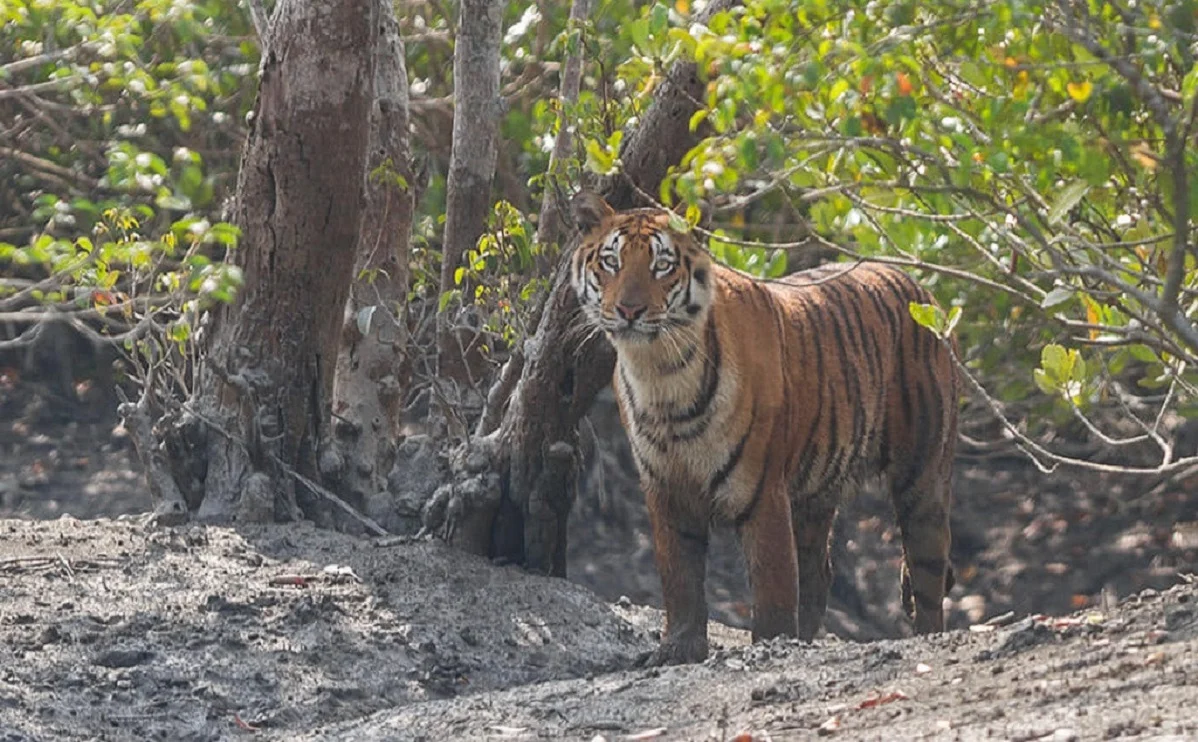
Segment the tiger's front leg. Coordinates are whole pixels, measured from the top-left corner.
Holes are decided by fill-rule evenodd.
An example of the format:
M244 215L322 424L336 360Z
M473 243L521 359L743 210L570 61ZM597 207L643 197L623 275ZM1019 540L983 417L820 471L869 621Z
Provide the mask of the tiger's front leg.
M646 486L647 504L653 533L656 563L662 584L666 618L661 644L648 662L652 665L669 665L702 662L708 654L707 627L707 611L704 586L709 523L672 505L671 498L656 487Z

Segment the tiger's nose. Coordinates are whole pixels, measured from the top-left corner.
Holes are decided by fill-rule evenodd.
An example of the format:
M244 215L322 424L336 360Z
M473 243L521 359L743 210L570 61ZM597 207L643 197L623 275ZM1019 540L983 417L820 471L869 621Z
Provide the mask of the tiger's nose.
M647 310L647 306L642 304L640 305L631 305L624 303L617 303L616 306L617 313L624 319L630 322L634 321L643 315Z

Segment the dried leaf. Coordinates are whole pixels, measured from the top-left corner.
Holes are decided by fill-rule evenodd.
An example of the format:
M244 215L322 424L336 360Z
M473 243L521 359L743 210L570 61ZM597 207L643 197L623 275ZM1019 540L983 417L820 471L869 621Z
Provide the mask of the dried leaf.
M900 691L895 691L883 695L867 699L858 704L857 709L860 710L871 708L901 700L907 700L908 696Z
M247 731L258 731L259 727L250 724L241 719L239 715L235 713L233 719L236 726L241 729Z

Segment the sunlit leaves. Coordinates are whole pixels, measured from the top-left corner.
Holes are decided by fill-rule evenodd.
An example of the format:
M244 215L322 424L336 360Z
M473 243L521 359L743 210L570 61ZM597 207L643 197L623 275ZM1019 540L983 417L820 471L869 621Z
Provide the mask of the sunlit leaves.
M1073 404L1080 406L1084 401L1083 393L1089 378L1085 361L1078 350L1065 348L1056 344L1049 344L1043 348L1041 355L1040 368L1035 369L1033 377L1038 387L1046 393L1062 396Z
M754 213L762 231L777 212L799 211L806 226L822 236L867 255L880 253L953 266L999 283L1014 283L1026 298L1015 303L944 274L925 272L921 278L947 300L983 306L958 328L967 346L980 347L978 367L1011 362L1059 337L1060 322L1075 322L1090 341L1118 344L1119 331L1146 308L1138 298L1095 281L1071 278L1061 270L1109 270L1118 279L1158 296L1171 252L1172 179L1163 146L1162 109L1183 123L1198 92L1198 78L1191 52L1195 5L1150 1L1117 13L1111 5L1078 6L1023 0L1013 3L914 3L897 0L836 5L819 0L751 0L694 33L694 56L708 83L704 105L691 119L692 130L706 125L713 135L688 155L660 192L687 200L747 198L760 205ZM1117 59L1162 92L1154 102L1111 61ZM1071 11L1090 13L1086 38L1072 33ZM942 332L950 318L927 309L927 326ZM1198 154L1187 146L1185 168L1198 183ZM1182 289L1198 290L1198 273L1187 265ZM1190 214L1198 214L1198 188L1190 188Z
M954 306L947 313L938 305L925 303L909 302L908 309L910 316L921 326L935 333L938 337L945 338L951 335L961 318L962 310L960 306Z

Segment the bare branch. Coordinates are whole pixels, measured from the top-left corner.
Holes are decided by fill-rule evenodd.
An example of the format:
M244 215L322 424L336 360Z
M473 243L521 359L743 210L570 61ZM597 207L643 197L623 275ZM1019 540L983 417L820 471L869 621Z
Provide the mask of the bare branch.
M67 83L77 82L77 78L67 77L37 83L33 83L12 88L4 88L0 89L0 100L8 99L45 91L61 90L65 88Z
M86 191L100 189L100 182L85 175L72 170L45 159L20 150L0 146L0 157L7 157L27 165L40 171L57 177L67 182L66 185L72 185Z
M0 79L6 78L12 75L34 67L56 61L73 59L83 51L92 51L98 48L100 44L93 42L83 42L73 46L58 50L47 52L0 65Z
M246 0L247 5L250 13L251 21L257 36L264 48L268 42L269 24L269 15L266 10L264 5L263 0Z
M538 261L538 275L545 275L551 270L544 255L545 245L558 242L562 239L565 206L553 181L554 177L559 175L562 161L568 158L573 145L572 122L568 115L568 107L577 102L579 96L584 52L583 33L586 20L589 14L590 0L573 0L569 20L568 33L574 35L574 50L568 54L561 77L557 123L557 132L546 173L545 188L538 223L536 242L542 246L542 255Z
M1022 432L1007 417L1000 403L990 394L967 366L959 359L951 343L945 342L963 378L990 410L1006 432L1024 451L1032 462L1044 473L1050 473L1061 465L1105 473L1148 476L1168 475L1198 465L1198 455L1170 461L1168 456L1172 451L1166 450L1161 464L1155 467L1136 467L1107 464L1058 454L1049 450Z

